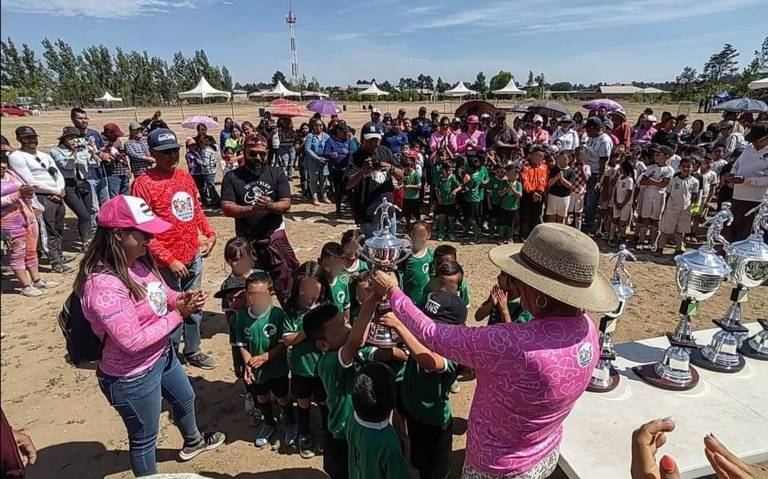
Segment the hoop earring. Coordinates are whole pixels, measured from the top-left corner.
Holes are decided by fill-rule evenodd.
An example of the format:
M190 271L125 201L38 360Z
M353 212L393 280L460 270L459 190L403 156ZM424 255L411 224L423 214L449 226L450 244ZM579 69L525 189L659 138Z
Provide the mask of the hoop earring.
M535 306L541 310L543 310L547 307L548 303L547 297L544 295L538 295L535 301ZM543 301L543 304L539 304L542 303Z

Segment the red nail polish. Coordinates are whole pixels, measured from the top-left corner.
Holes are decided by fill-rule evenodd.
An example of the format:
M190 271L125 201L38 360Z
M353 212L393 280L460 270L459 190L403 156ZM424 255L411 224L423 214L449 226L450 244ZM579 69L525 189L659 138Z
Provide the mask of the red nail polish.
M660 464L662 468L666 471L670 472L675 470L676 464L674 460L671 456L667 455L664 455L661 459Z

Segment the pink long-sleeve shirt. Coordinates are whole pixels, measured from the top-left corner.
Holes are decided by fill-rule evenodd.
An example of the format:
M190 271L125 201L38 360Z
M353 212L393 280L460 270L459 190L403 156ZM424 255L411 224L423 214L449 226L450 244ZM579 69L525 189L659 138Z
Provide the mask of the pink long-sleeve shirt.
M476 151L484 151L486 148L486 133L478 129L474 133L464 132L460 133L457 137L457 153L462 154L466 153L470 146L470 142L473 141L474 145L472 149Z
M129 290L118 277L107 273L92 274L86 281L81 301L83 312L97 337L104 338L102 356L98 365L100 370L110 376L123 377L135 375L144 371L153 366L159 358L168 344L170 335L182 321L181 316L174 309L178 293L167 287L164 282L141 263L137 261L129 270L130 276L147 290L145 298L137 301L131 295Z
M397 317L423 344L436 353L475 369L477 384L469 416L466 462L480 471L496 475L516 475L528 471L554 450L561 443L562 423L586 388L599 356L598 337L591 319L585 314L573 317L553 317L537 318L525 324L505 323L482 327L468 327L436 323L423 314L402 291L398 290L390 297L389 303Z

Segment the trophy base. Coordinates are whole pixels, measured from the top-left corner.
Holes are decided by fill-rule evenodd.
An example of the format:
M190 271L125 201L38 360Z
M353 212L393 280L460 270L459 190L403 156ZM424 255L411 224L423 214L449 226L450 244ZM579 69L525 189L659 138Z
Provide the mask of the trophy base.
M676 391L686 391L694 388L699 383L699 376L698 371L694 368L690 366L691 379L684 383L673 382L659 376L656 371L656 363L645 364L647 365L636 366L631 369L642 379L648 383L656 387L667 390Z
M759 360L764 361L768 361L768 353L758 351L749 344L750 339L745 340L738 350L742 355L751 359Z
M618 372L614 367L610 367L609 372L609 377L606 384L595 384L591 380L587 388L587 391L595 393L604 393L612 391L617 387L620 381L620 376Z
M675 334L671 332L667 332L666 336L671 345L689 349L695 349L699 348L699 346L692 337L682 337L682 338L675 336Z
M735 364L730 366L717 364L705 357L700 349L692 350L690 361L694 364L705 369L717 372L726 373L735 373L741 371L744 367L746 363L744 359L740 354L738 357L738 362Z

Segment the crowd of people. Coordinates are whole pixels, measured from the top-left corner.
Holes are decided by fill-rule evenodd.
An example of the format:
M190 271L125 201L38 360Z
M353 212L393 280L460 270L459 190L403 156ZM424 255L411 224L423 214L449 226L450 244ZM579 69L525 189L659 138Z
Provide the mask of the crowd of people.
M77 217L77 232L67 235L83 251L73 288L83 315L102 347L96 374L101 391L123 421L128 435L131 467L136 477L157 473L155 454L162 401L167 400L185 443L178 457L187 461L226 442L223 433L198 430L193 389L181 364L210 370L218 364L201 346L200 327L208 294L201 289L205 259L215 252L218 238L205 213L216 209L235 223L221 253L230 270L214 297L222 300L232 351L233 381L243 387L245 418L259 424L253 446L261 449L274 442L282 421L281 444L306 459L322 453L324 470L332 479L408 477L413 467L422 478L448 478L451 472L453 414L450 400L460 374L476 377L477 386L469 420L463 478L547 478L557 466L563 421L586 388L599 355L598 333L586 311L613 311L619 303L611 286L597 271L599 250L591 235L661 252L671 238L679 251L715 205L729 202L735 218L728 237L742 240L751 230L749 212L768 191L768 122L730 114L710 126L664 112L659 121L649 109L631 126L622 110L601 110L551 119L533 112L508 122L504 110L452 119L422 107L412 119L401 109L395 117L374 107L359 134L336 115L326 125L319 115L296 129L289 118L262 118L258 125L226 119L218 141L200 123L196 136L181 142L160 116L128 125L128 140L116 123L92 131L86 112L76 107L50 155L38 150L38 134L29 126L16 129L17 149L2 139L2 230L9 243L11 266L26 297L58 285L39 276L38 253L44 254L56 274L73 271L63 252L65 207ZM336 217L352 216L356 226L320 249L317 258L299 263L286 233L285 216L291 209L293 172L298 169L301 196L316 205L334 204ZM377 207L386 199L400 206L413 251L394 274L377 271L357 254L361 243L378 229ZM496 286L482 296L474 320L488 320L488 327L467 327L470 293L459 256L456 240L500 242L489 254L499 273ZM667 477L671 459L654 464L658 437L675 426L663 421L644 426L634 439L633 478ZM392 349L365 344L372 321L391 327L400 339ZM732 461L720 443L710 437L711 462ZM310 417L315 408L320 418L318 431ZM186 168L179 167L184 143Z

